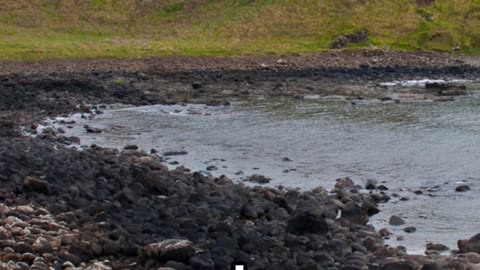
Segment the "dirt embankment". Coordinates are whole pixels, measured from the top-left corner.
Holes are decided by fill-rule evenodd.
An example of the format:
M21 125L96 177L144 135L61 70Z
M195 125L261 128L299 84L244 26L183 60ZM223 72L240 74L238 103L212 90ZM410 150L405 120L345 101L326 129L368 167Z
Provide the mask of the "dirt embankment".
M471 269L479 256L466 252L477 251L477 238L462 244L462 256L455 257L423 256L409 257L402 248L386 247L382 241L388 232L377 233L367 222L370 216L378 212L378 205L389 200L389 192L370 185L368 191L347 179L339 179L333 194L320 187L311 191L301 192L297 190L260 187L251 188L231 181L225 177L206 177L181 167L169 172L161 156L139 150L132 146L121 151L93 146L83 151L66 148L61 143L74 138L62 138L62 130L47 129L35 139L20 136L16 131L19 124L28 124L33 131L38 127L34 122L44 117L80 111L88 114L92 108L89 104L122 102L137 105L162 103L195 102L226 103L231 98L252 95L293 95L309 93L336 93L329 86L346 84L367 83L371 80L404 78L408 76L476 76L474 68L444 61L451 57L425 53L429 61L418 61L416 66L392 66L396 62L409 61L408 54L390 53L375 68L348 64L327 68L331 63L322 63L336 54L304 56L296 68L286 68L300 58L296 56L279 61L273 56L248 60L213 60L200 67L201 59L179 58L136 60L115 60L55 61L31 65L2 63L0 82L0 213L0 269L74 269L80 267L91 269L159 269L228 269L233 261L244 261L253 269L440 269ZM317 66L303 68L316 59ZM274 62L259 67L267 58ZM181 72L176 72L175 65L182 65ZM149 61L156 62L155 67L148 65Z
M343 70L363 68L387 68L391 70L400 68L409 69L438 69L463 66L466 61L464 57L444 53L428 52L399 52L379 50L364 50L360 51L343 51L301 55L299 54L258 56L232 57L182 57L178 56L137 59L97 59L75 60L49 60L38 62L0 62L0 75L19 74L47 73L84 72L144 72L167 73L217 71L245 71L268 70L284 71L318 69L336 69Z

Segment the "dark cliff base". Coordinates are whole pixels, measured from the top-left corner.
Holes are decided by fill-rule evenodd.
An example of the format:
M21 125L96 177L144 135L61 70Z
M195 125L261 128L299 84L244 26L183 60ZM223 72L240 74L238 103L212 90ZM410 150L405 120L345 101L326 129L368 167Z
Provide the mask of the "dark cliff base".
M479 257L474 254L456 257L422 256L407 256L402 248L392 248L384 245L382 235L366 224L369 217L377 212L379 204L388 202L388 191L377 190L373 185L368 191L346 179L338 180L335 192L329 193L320 187L312 191L301 192L296 190L261 187L251 188L231 181L225 177L206 177L182 167L169 172L158 155L134 149L121 151L93 146L83 151L66 148L64 142L75 143L74 138L64 138L60 130L47 129L36 138L22 137L19 132L19 125L26 125L28 130L35 130L42 118L75 112L91 113L92 107L87 104L124 103L139 105L187 102L205 102L213 105L228 104L229 100L255 95L276 96L330 95L337 94L355 98L377 98L380 93L368 90L380 81L429 77L458 77L475 79L479 71L445 55L429 54L377 53L369 55L365 52L354 54L327 54L301 58L297 56L256 58L237 60L216 59L202 65L203 59L178 58L135 60L52 61L32 64L2 63L0 70L0 195L0 269L71 269L75 266L99 269L159 269L166 266L175 269L228 269L233 261L247 262L252 269L421 269L426 265L432 269L465 269ZM476 251L474 239L463 246L461 252Z

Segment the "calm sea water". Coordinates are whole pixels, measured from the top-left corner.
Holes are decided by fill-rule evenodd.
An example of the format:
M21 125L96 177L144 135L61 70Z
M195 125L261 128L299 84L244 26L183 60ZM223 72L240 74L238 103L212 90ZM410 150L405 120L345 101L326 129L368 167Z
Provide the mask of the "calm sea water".
M258 99L236 103L228 107L207 107L203 105L171 106L121 107L111 109L91 120L85 120L73 115L78 124L67 133L79 136L83 143L122 148L125 144L136 144L147 151L154 147L161 152L170 149L185 149L189 154L182 156L175 156L169 161L176 161L189 168L206 172L206 166L214 165L219 169L210 173L216 175L224 174L239 181L246 175L262 174L272 178L272 184L309 189L321 185L331 189L336 178L349 176L357 183L363 185L367 179L375 179L389 187L389 194L396 193L399 197L384 205L381 212L371 220L377 228L387 228L396 234L388 243L392 245L403 245L412 253L423 253L427 242L442 243L456 249L456 240L468 238L480 232L480 144L480 96L472 95L447 103L420 102L399 104L364 101L353 105L340 99ZM393 213L404 217L408 225L417 227L417 233L407 234L402 230L405 226L396 228L388 225L388 219ZM83 128L84 123L105 130L100 134L86 134ZM464 193L455 192L455 187L461 183L467 183L472 189ZM398 235L404 235L405 241L396 241ZM417 195L412 192L421 188L423 195ZM406 197L409 201L400 201L400 197ZM282 161L287 156L292 162ZM236 175L241 170L244 175Z

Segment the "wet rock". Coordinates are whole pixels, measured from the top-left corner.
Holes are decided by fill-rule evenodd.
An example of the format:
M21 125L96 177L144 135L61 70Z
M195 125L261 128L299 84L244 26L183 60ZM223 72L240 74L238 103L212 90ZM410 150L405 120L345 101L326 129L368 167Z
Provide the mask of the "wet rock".
M385 194L386 195L382 195L380 201L380 202L385 203L389 202L391 198L391 197Z
M36 192L40 193L49 194L50 190L48 182L39 179L35 177L29 176L28 176L24 179L23 184L23 189L28 192Z
M405 224L405 221L400 217L396 215L392 215L389 221L389 224L395 226L397 226Z
M352 179L347 177L343 178L340 178L336 180L335 188L339 189L352 188L355 186L355 185Z
M140 148L136 145L127 145L123 148L126 150L137 150Z
M368 199L364 199L363 203L362 204L362 209L366 210L368 216L372 216L380 212L376 204L373 200Z
M449 249L448 247L442 244L434 243L427 243L426 248L427 250L443 252L446 251L450 250Z
M271 180L271 178L266 177L262 175L255 174L250 176L247 179L247 181L260 184L266 184L270 182Z
M80 144L80 142L81 142L79 137L74 136L70 136L69 138L68 136L68 141L72 142L70 143Z
M384 185L380 185L376 188L382 191L386 191L389 190L388 187L387 187Z
M367 190L371 190L376 189L377 181L370 179L369 180L368 179L365 187Z
M470 187L467 185L460 185L456 187L455 190L457 192L465 192L470 190Z
M169 239L160 242L147 245L141 250L141 255L145 257L161 261L168 261L170 260L182 262L188 262L189 260L195 252L195 248L193 243L188 240L173 239Z
M284 162L292 162L292 160L290 158L286 157L285 157L281 160Z
M357 204L353 202L348 202L342 210L341 217L351 223L364 225L368 222L369 218L368 211Z
M86 129L87 133L97 134L102 133L102 130L98 128L95 128L87 126L85 129Z
M324 219L321 214L318 210L312 210L303 211L297 214L289 220L287 226L287 230L291 233L300 235L309 233L316 234L323 234L327 233L329 229L327 223Z
M407 233L412 233L416 232L417 228L416 230L416 227L411 226L409 227L404 228L404 231Z
M461 253L466 253L471 252L480 253L480 233L479 233L467 240L458 240L457 244L459 249Z
M183 155L187 155L188 153L187 151L183 150L168 150L162 153L164 154L162 155L166 156L170 156Z
M213 165L209 166L205 169L208 171L214 171L218 170L218 167L217 167Z

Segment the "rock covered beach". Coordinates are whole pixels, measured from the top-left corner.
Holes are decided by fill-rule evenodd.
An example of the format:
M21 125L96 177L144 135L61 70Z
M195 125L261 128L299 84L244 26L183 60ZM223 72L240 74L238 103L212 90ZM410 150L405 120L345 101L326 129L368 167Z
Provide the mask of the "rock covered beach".
M475 269L480 261L478 237L459 242L459 253L451 256L409 256L402 247L387 247L382 240L389 235L387 231L376 232L367 222L389 199L389 192L372 184L366 189L347 178L338 180L332 193L321 187L306 192L287 188L249 187L221 176L207 177L182 167L169 171L160 156L130 147L121 151L93 145L82 151L65 147L64 144L78 144L77 139L63 136L61 130L47 129L34 139L20 135L20 125L27 126L26 131L35 132L44 117L79 112L89 113L94 110L90 104L110 103L147 104L169 104L181 102L201 102L227 105L230 98L259 94L270 95L333 94L324 89L348 89L353 96L369 96L348 87L355 83L367 83L383 78L394 79L435 74L439 76L460 75L474 79L478 69L458 64L440 65L425 67L399 67L396 72L384 66L373 70L364 67L342 70L320 67L306 71L284 68L279 71L244 71L164 74L145 71L109 71L92 69L87 71L63 73L59 70L32 74L20 71L0 77L0 179L1 183L0 222L0 260L4 269L148 269L229 269L232 261L243 261L253 269ZM346 82L347 87L340 87L338 81Z

